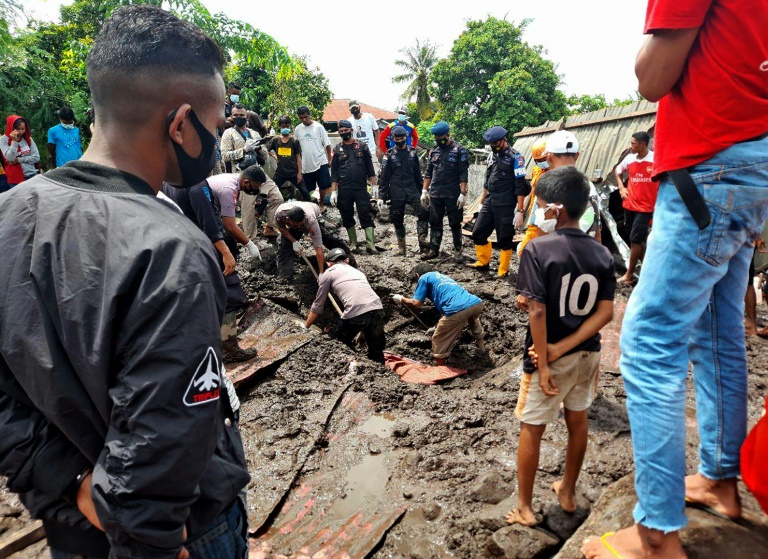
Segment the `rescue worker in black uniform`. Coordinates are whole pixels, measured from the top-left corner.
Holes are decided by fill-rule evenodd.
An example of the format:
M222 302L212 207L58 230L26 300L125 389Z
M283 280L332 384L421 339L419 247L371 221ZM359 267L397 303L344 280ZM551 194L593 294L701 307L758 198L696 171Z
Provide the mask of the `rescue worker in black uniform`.
M352 133L352 124L347 120L340 120L338 129L342 142L334 146L331 167L331 205L337 205L342 218L342 222L349 235L350 245L354 251L358 240L355 228L354 209L356 205L359 220L366 236L366 249L369 254L375 254L373 211L367 186L367 180L376 185L376 176L371 154L367 145L354 139Z
M431 150L423 184L421 199L422 205L430 208L430 248L422 257L423 261L438 257L442 240L443 226L443 218L447 213L449 226L453 237L454 257L457 261L461 261L462 236L461 227L468 186L469 157L467 149L451 139L449 125L444 121L440 121L430 129L435 138L437 146Z
M224 55L215 42L193 25L155 6L133 5L115 9L95 39L87 59L87 77L97 118L93 138L82 159L35 177L26 185L3 194L0 210L0 239L8 257L0 261L0 333L0 471L10 491L17 492L33 518L41 518L53 557L78 556L101 559L201 557L240 559L247 553L247 517L240 495L250 480L236 417L236 395L230 391L221 366L220 326L228 293L212 243L192 222L156 196L164 181L183 189L203 182L215 164L216 128L223 118L222 97ZM137 141L126 151L127 136ZM217 553L226 543L232 552Z
M483 136L484 141L489 144L493 152L492 161L486 171L484 188L481 200L481 207L474 226L472 236L478 260L470 266L480 271L488 271L491 257L492 244L488 239L495 228L500 253L497 277L502 278L507 276L512 254L514 231L522 227L524 214L524 200L531 190L530 184L525 177L525 158L510 146L507 140L507 130L500 126L494 126L486 131Z
M399 256L406 256L406 230L404 224L404 218L406 206L410 206L411 210L417 214L417 233L421 254L425 253L429 248L429 243L427 238L429 213L420 203L420 187L422 183L420 164L416 149L406 145L407 132L402 126L394 126L392 136L395 146L387 151L382 160L379 195L381 201L391 200L390 219L394 226L398 242Z

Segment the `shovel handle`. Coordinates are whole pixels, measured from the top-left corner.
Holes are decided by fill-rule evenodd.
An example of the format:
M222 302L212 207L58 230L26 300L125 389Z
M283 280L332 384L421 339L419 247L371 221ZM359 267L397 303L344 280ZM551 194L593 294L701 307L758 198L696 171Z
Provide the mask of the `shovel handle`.
M318 274L315 270L311 263L305 255L303 251L304 250L300 250L299 254L304 261L310 269L316 280L320 280ZM328 297L340 318L343 314L343 313L338 304L333 296L329 293Z

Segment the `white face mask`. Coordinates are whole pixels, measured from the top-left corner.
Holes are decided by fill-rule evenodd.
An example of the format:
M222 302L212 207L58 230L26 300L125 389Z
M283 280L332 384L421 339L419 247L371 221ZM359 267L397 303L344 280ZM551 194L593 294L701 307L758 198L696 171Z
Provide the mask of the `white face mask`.
M544 169L544 170L549 169L549 163L546 161L542 161L540 162L536 162L536 164L539 168Z
M551 208L553 208L559 211L562 207L562 205L549 204L545 207L538 207L534 213L534 225L544 233L551 233L556 229L557 221L557 217L549 219L545 217L546 212Z
M74 123L70 124L61 123L62 128L70 130L70 129L74 129L75 127Z

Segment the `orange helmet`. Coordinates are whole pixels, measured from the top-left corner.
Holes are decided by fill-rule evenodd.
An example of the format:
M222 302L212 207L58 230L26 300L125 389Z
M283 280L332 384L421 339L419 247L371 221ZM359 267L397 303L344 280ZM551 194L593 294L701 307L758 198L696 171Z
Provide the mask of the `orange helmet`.
M546 145L546 140L542 139L534 144L531 149L533 159L543 159Z

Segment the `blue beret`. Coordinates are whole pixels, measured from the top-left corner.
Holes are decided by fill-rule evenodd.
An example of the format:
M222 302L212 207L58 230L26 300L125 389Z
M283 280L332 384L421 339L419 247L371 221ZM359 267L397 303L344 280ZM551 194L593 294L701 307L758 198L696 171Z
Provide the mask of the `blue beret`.
M430 132L434 135L444 135L450 133L450 128L448 124L444 121L440 121L431 127Z
M407 136L407 133L404 127L400 126L394 126L392 130L392 136Z
M350 121L345 119L343 119L338 122L338 128L352 128L352 125Z
M508 133L506 129L501 126L496 125L489 129L483 134L483 138L486 143L493 143L497 142L506 137Z

